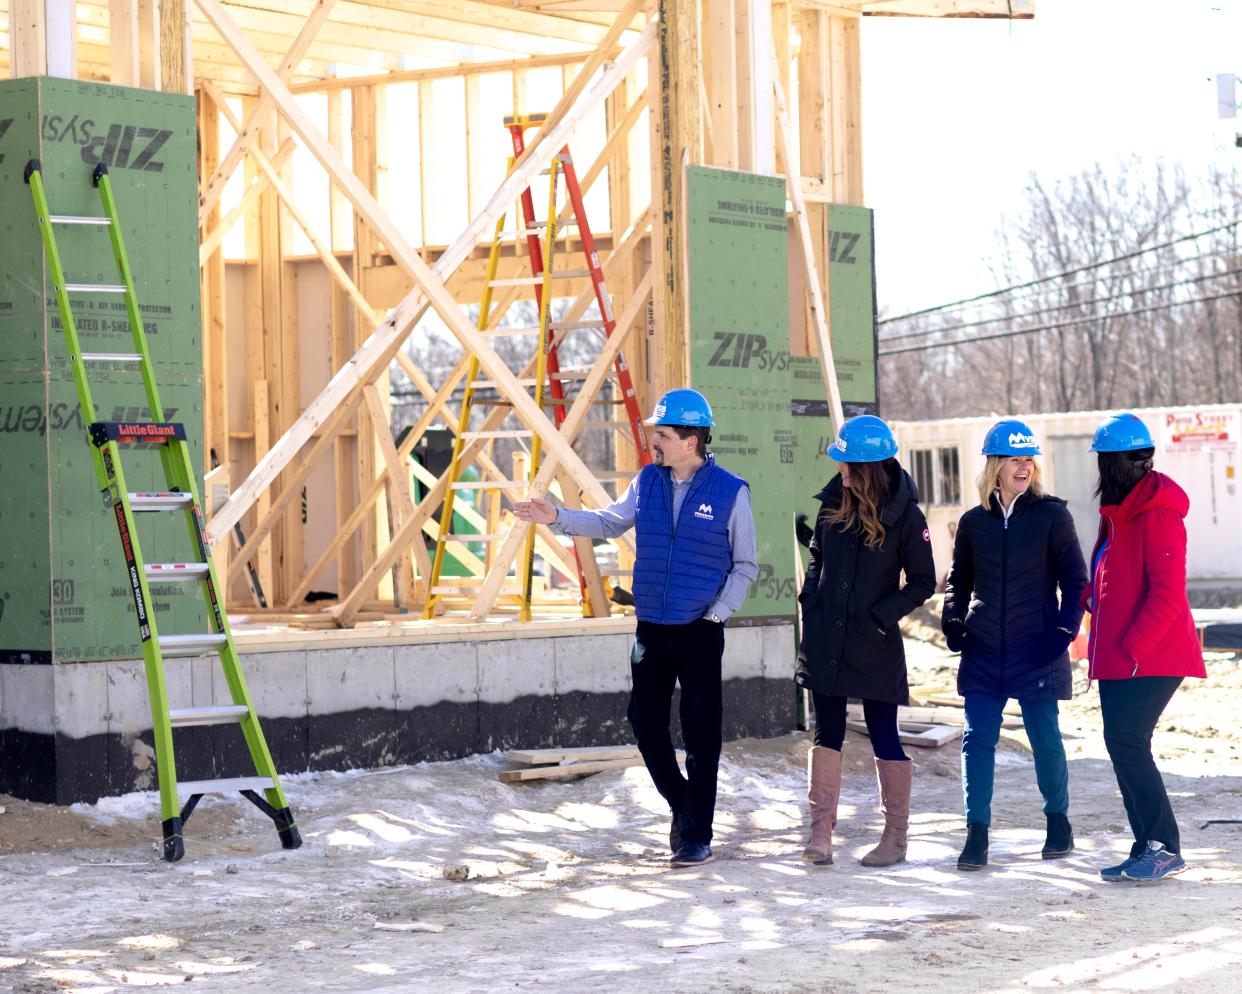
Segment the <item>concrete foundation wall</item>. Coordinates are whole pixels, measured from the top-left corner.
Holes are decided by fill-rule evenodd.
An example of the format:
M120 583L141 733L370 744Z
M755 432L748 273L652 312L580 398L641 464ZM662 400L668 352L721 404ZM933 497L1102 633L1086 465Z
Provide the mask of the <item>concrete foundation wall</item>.
M610 623L604 633L433 642L425 640L250 651L240 639L247 679L277 765L282 772L357 768L446 759L498 749L622 744L634 741L625 717L630 685L628 658L633 635ZM140 660L46 665L0 664L0 791L38 801L68 803L157 787L146 684ZM725 738L780 735L795 726L794 637L792 624L729 629L724 660ZM176 730L178 778L193 779L250 774L249 758L237 725ZM222 674L214 657L166 661L170 706L195 706L230 702Z

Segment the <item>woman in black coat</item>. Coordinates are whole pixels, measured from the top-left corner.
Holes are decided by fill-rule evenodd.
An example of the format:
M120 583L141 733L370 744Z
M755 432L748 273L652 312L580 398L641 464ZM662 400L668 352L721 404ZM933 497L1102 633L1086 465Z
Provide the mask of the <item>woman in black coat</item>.
M840 463L840 473L817 495L822 503L810 547L810 561L799 599L802 611L802 640L798 657L797 683L812 692L816 719L814 742L807 761L811 835L802 859L815 864L832 863L832 830L837 818L847 698L862 698L876 765L885 828L879 845L862 857L863 866L887 866L905 859L912 766L898 739L897 707L908 702L908 685L899 620L922 604L935 589L935 572L925 517L918 506L915 484L894 458L898 446L886 423L867 414L846 422L826 455Z
M1073 520L1064 501L1043 493L1036 456L1041 453L1028 425L1008 419L990 429L982 451L988 460L979 482L980 504L967 511L959 520L941 622L950 649L961 652L957 690L965 698L965 728L963 738L963 784L968 834L957 868L970 871L986 866L996 750L1004 705L1013 697L1019 701L1031 746L1047 824L1043 858L1058 858L1073 851L1073 834L1068 818L1068 769L1058 722L1058 701L1072 698L1069 645L1076 634L1083 614L1077 602L1088 579Z

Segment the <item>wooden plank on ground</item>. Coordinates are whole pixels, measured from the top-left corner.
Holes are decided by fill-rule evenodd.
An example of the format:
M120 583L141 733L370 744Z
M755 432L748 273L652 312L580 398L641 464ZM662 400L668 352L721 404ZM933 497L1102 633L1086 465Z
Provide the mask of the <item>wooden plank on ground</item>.
M636 755L629 758L592 762L585 762L562 765L529 767L521 769L500 771L498 775L500 781L506 783L521 782L539 779L561 779L638 766L643 764L642 758Z
M961 738L963 731L962 727L903 721L899 721L899 741L904 745L936 748ZM867 735L866 724L862 720L847 720L846 724L849 729Z
M560 763L567 761L602 761L631 758L639 755L637 746L625 745L597 747L523 750L511 749L506 752L506 758L510 761L534 765Z
M964 709L952 707L921 707L899 706L897 719L901 722L911 722L925 724L952 725L963 725L965 721ZM864 717L864 710L862 705L851 705L847 706L847 719L862 721ZM1024 723L1021 718L1007 715L1002 718L1002 728L1024 728Z

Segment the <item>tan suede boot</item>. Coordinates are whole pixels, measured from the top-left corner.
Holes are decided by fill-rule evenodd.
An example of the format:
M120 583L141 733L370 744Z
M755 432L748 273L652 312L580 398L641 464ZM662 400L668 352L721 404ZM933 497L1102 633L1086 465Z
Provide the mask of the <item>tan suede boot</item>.
M832 832L836 822L841 780L842 756L841 751L814 745L808 755L808 800L810 815L810 838L802 856L802 861L818 865L832 864Z
M861 865L872 867L892 865L905 860L907 851L907 841L913 766L911 760L891 761L875 759L881 804L881 810L885 817L885 827L879 844L861 859Z

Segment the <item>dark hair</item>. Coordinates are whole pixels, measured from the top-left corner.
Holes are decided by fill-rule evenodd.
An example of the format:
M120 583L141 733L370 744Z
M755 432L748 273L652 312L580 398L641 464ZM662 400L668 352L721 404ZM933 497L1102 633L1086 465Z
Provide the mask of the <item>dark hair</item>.
M1098 452L1097 459L1099 478L1095 494L1100 499L1101 506L1120 505L1134 487L1153 466L1154 447L1134 450L1115 452Z
M856 532L864 536L864 544L871 549L881 547L887 533L880 519L880 511L890 494L892 477L898 466L897 460L891 457L880 462L850 463L851 487L842 488L841 503L835 507L824 507L819 519L830 527L837 527L846 532Z
M696 437L696 454L701 458L706 458L707 448L711 441L710 429L706 427L668 426L677 434L680 439L684 440L692 436Z

